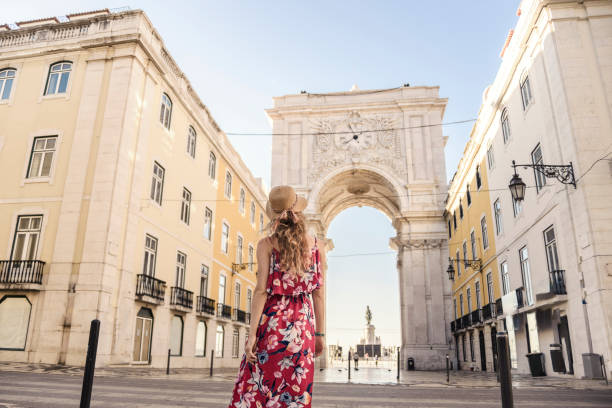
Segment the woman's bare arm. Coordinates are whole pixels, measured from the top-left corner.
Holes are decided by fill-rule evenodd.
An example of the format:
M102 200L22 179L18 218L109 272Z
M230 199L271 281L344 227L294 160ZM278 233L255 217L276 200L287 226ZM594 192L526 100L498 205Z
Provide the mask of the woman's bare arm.
M320 262L321 266L320 271L320 287L313 291L312 298L313 296L314 309L316 324L316 332L323 333L325 332L325 291L324 286L325 280L326 258L325 248L319 248L320 258ZM316 341L315 345L316 349L316 355L318 355L322 352L322 348L325 344L325 337L316 337Z
M267 282L269 273L271 249L271 246L268 239L261 239L257 245L257 281L252 300L250 328L249 329L247 349L245 350L249 361L254 361L255 357L252 346L256 343L256 334L259 323L267 297Z

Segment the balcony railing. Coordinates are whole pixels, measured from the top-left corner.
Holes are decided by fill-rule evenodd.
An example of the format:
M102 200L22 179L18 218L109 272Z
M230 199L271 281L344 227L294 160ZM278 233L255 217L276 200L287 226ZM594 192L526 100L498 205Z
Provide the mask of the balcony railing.
M45 262L37 260L2 260L0 263L0 283L37 284L42 284L42 278Z
M222 303L217 303L217 316L222 318L231 319L232 315L232 310L230 306Z
M202 296L198 296L196 300L196 311L200 313L206 313L212 315L214 315L215 311L215 301L212 299Z
M478 323L482 323L483 320L481 315L481 311L479 308L471 313L471 321L473 325L477 324Z
M492 318L494 314L493 309L494 305L490 303L487 303L482 309L482 316L483 322Z
M460 330L464 328L462 324L462 320L461 318L457 318L455 321L455 324L456 330Z
M463 328L467 328L471 326L471 316L468 312L468 314L463 316L462 319L462 326Z
M455 332L457 330L456 327L456 321L451 321L450 326L451 332Z
M174 305L184 307L189 309L193 309L193 292L192 292L180 287L171 287L171 294L170 305Z
M166 282L155 278L148 275L141 274L137 275L137 279L136 296L148 296L158 300L162 302L164 301L166 286Z
M521 308L524 307L525 303L524 302L524 289L525 288L521 287L515 290L517 302L517 308Z
M550 291L555 294L560 295L567 294L566 289L564 278L564 270L555 270L550 272L549 277L550 275Z
M503 309L501 297L495 301L495 314L496 316L500 316L503 315Z
M235 308L233 310L232 320L244 323L246 323L246 312L242 310Z

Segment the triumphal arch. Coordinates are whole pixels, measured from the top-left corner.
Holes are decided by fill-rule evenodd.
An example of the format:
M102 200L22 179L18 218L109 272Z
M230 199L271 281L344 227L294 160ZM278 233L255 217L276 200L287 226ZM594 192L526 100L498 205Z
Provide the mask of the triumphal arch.
M390 238L390 244L397 252L397 264L401 313L401 358L404 369L408 358L414 358L416 369L442 369L445 365L445 356L451 347L449 325L451 319L451 286L445 272L447 265L447 238L443 213L447 189L444 153L445 138L442 133L442 123L447 99L439 97L439 87L405 87L381 90L360 90L355 87L350 91L324 94L303 93L274 97L274 107L266 111L273 125L272 162L272 186L290 184L309 201L305 214L311 230L324 240L328 226L336 215L350 206L371 206L385 213L392 221L397 236ZM372 270L372 279L389 272Z

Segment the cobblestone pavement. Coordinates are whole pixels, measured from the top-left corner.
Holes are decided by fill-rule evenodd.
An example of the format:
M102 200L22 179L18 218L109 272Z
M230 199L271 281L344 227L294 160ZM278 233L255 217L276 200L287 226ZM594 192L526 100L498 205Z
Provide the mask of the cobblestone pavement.
M314 389L313 408L363 408L367 407L388 408L408 407L415 408L436 408L440 407L463 408L491 408L500 406L499 390L492 387L468 387L432 385L410 385L404 384L384 385L316 383ZM215 381L197 379L180 379L174 376L163 378L114 375L94 378L92 407L136 407L159 408L184 407L227 408L233 382L218 377ZM78 407L82 380L79 375L59 372L55 370L54 374L30 372L0 371L0 408L55 408ZM612 400L612 389L589 390L560 388L551 390L536 387L514 389L515 408L609 408Z
M351 383L358 384L376 384L380 385L395 384L431 386L482 387L497 388L498 384L494 373L462 371L450 371L450 381L447 385L446 372L442 371L401 371L399 383L397 379L397 369L392 367L381 367L365 366L361 365L358 371L351 369ZM544 377L535 377L513 374L513 387L518 388L529 388L552 387L559 388L603 390L612 390L612 385L607 386L603 380L581 380L569 376L561 377L548 376ZM0 372L6 371L28 373L64 374L82 377L84 368L57 365L18 363L0 363ZM141 377L167 379L165 369L158 369L145 366L113 366L95 369L96 377ZM234 381L238 369L230 368L216 368L211 378L209 374L209 369L171 369L170 378L181 380L229 381ZM322 383L348 383L347 367L341 366L315 371L315 382Z

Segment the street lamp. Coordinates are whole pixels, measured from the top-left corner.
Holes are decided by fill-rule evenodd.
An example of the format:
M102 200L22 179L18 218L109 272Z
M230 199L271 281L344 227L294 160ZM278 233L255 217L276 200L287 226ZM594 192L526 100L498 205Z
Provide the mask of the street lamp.
M448 276L450 281L454 281L454 274L455 272L452 263L452 261L449 257L449 265L447 271Z
M512 196L515 201L521 201L524 199L526 186L525 184L517 173L516 167L531 168L548 178L555 178L563 184L570 184L577 188L576 185L575 175L573 169L573 164L565 165L528 164L521 164L517 165L513 159L512 166L514 170L514 174L508 186Z

